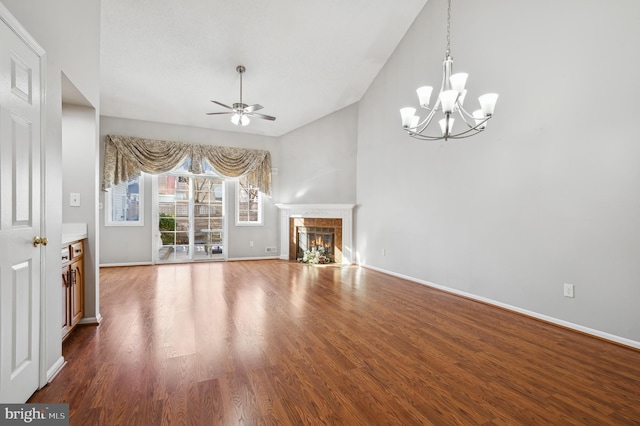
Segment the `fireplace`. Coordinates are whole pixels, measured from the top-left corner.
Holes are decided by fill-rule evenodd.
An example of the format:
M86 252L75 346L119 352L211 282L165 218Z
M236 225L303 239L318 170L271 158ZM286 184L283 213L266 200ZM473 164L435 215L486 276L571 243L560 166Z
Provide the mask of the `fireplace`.
M354 204L276 204L281 212L281 237L280 241L281 259L288 260L296 260L301 257L305 249L322 246L325 250L331 250L330 257L335 263L349 264L353 263L352 230L352 211Z
M305 250L317 250L321 248L324 252L333 262L342 263L342 219L295 218L290 218L289 221L289 246L290 260L297 260L302 258Z

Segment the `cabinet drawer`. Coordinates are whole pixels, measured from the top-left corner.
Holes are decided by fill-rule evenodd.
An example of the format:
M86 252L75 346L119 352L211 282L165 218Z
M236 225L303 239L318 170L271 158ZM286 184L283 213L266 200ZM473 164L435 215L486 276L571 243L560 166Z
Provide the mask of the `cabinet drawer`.
M71 259L69 247L67 246L66 246L61 249L61 261L63 265L67 264L70 260Z
M71 258L74 259L78 258L82 256L84 252L83 246L83 242L82 241L71 244Z

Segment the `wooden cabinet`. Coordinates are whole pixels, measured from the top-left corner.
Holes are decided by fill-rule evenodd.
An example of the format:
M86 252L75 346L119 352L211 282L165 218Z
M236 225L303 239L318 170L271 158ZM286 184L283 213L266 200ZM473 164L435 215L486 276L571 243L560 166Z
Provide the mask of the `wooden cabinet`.
M64 340L78 323L84 315L84 241L76 241L62 247L62 339Z

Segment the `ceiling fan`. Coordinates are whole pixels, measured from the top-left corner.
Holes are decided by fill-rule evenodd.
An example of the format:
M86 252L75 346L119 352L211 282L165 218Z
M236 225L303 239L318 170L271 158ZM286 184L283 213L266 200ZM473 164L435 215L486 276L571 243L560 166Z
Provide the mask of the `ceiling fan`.
M250 105L243 103L242 98L242 76L246 69L243 65L237 65L236 70L240 75L240 100L238 103L234 103L231 107L218 101L212 100L212 102L230 110L226 112L217 112L207 113L207 115L215 115L232 114L231 120L232 124L245 126L249 124L250 121L249 117L255 117L272 121L273 121L277 118L275 117L254 112L263 108L264 107L258 104Z

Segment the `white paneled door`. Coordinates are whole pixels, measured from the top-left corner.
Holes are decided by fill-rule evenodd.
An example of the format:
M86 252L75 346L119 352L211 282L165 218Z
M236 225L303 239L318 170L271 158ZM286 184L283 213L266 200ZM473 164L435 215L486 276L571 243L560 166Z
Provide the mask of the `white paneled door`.
M24 403L38 387L41 369L40 362L41 256L42 244L34 244L34 237L41 238L41 182L40 178L41 118L41 60L43 52L25 33L0 2L0 350L0 403Z

